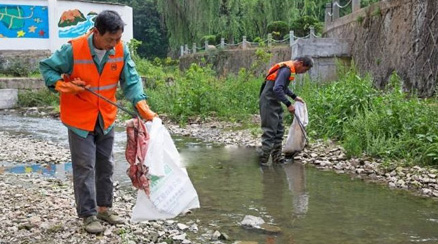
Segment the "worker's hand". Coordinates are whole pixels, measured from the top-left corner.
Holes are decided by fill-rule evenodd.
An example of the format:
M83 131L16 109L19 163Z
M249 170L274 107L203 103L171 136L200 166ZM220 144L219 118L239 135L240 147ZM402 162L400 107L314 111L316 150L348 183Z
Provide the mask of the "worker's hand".
M287 106L288 111L293 115L295 114L295 108L293 104L291 104L288 108Z
M302 98L297 96L294 100L298 102L300 102L305 103L305 102Z
M150 109L146 101L147 100L140 100L136 105L136 107L141 117L147 121L152 121L154 117L158 117L158 115Z
M61 80L58 80L55 85L55 90L56 90L61 93L76 94L85 90L84 88L86 84L85 81L80 80L80 79L77 78L69 82L65 82Z

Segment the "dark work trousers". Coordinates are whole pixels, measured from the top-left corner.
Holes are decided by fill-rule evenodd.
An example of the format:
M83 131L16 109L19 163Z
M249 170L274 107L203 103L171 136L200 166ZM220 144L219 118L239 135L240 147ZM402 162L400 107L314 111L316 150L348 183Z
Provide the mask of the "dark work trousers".
M113 195L113 182L112 178L114 166L113 152L114 132L114 127L105 136L100 125L97 122L94 131L89 133L86 138L80 137L71 130L68 130L69 142L72 160L73 172L74 190L76 206L78 216L83 218L97 214L96 206L107 207L112 207Z
M284 132L283 119L283 108L281 107L281 103L277 99L275 94L273 90L274 82L272 81L267 81L260 95L259 101L261 121L261 127L263 132L262 137L262 157L267 156L268 158L274 148L281 148L283 139Z

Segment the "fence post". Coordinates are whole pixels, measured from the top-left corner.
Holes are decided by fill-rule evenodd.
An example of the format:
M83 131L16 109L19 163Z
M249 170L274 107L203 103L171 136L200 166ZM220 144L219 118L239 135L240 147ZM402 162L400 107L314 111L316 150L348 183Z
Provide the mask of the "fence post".
M268 35L268 47L271 47L272 45L272 35L270 32Z
M362 1L358 0L352 0L352 12L354 12L360 9L360 2Z
M315 35L314 27L312 26L309 27L310 31L309 39L314 39Z
M225 40L226 39L222 38L221 39L220 47L223 49L225 48Z
M205 44L205 51L209 50L208 49L208 40L206 40L204 44Z
M290 44L291 48L295 40L294 32L292 29L289 34Z
M192 50L193 48L193 52L191 53L195 54L196 52L196 43L193 43Z
M332 20L335 20L339 18L339 0L334 0L333 5L333 9Z
M190 51L188 47L188 44L185 44L185 52L186 54L190 54Z
M331 22L332 20L332 3L326 3L325 12L325 22L326 24Z
M184 48L181 44L180 49L180 55L181 57L184 56Z
M242 49L246 49L247 47L246 36L243 36L242 45Z

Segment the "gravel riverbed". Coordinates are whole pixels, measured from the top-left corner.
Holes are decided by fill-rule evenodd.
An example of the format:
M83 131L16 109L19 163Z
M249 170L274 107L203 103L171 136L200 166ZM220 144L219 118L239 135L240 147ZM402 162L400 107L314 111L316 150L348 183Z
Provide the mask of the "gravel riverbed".
M89 235L82 228L82 222L75 214L73 191L71 180L63 180L45 178L37 174L14 174L3 172L0 166L0 243L185 243L205 243L205 239L212 243L223 243L219 239L221 235L197 220L181 223L176 220L150 221L142 223L133 223L129 222L132 207L135 203L136 195L135 190L121 188L116 184L115 190L114 209L127 220L126 224L115 226L106 225L106 231L100 235ZM322 170L331 170L341 174L349 174L353 177L384 184L393 189L404 189L422 197L438 198L438 170L430 168L416 166L412 167L403 167L387 163L383 164L380 160L371 158L347 158L344 149L334 143L325 141L314 141L299 154L295 156L295 160L318 168ZM35 162L43 164L50 162L65 162L70 160L69 149L55 143L39 140L27 135L18 135L0 131L0 162ZM223 144L250 147L258 147L260 143L259 135L255 135L248 130L231 130L239 125L235 123L208 122L210 123L195 123L182 127L169 123L165 123L172 134L198 138L202 140ZM257 123L256 116L253 123Z

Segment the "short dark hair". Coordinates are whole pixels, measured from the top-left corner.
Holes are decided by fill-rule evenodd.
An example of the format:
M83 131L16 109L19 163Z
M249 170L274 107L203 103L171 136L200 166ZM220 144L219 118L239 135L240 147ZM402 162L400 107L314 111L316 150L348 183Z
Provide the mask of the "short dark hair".
M314 63L312 58L307 56L302 56L304 57L298 57L293 60L295 61L299 61L303 62L303 66L308 67L309 69L313 67L313 63Z
M107 32L114 33L120 30L124 31L124 26L125 24L118 13L114 11L110 10L105 10L100 13L97 16L94 23L94 27L98 30L101 35L103 35Z

